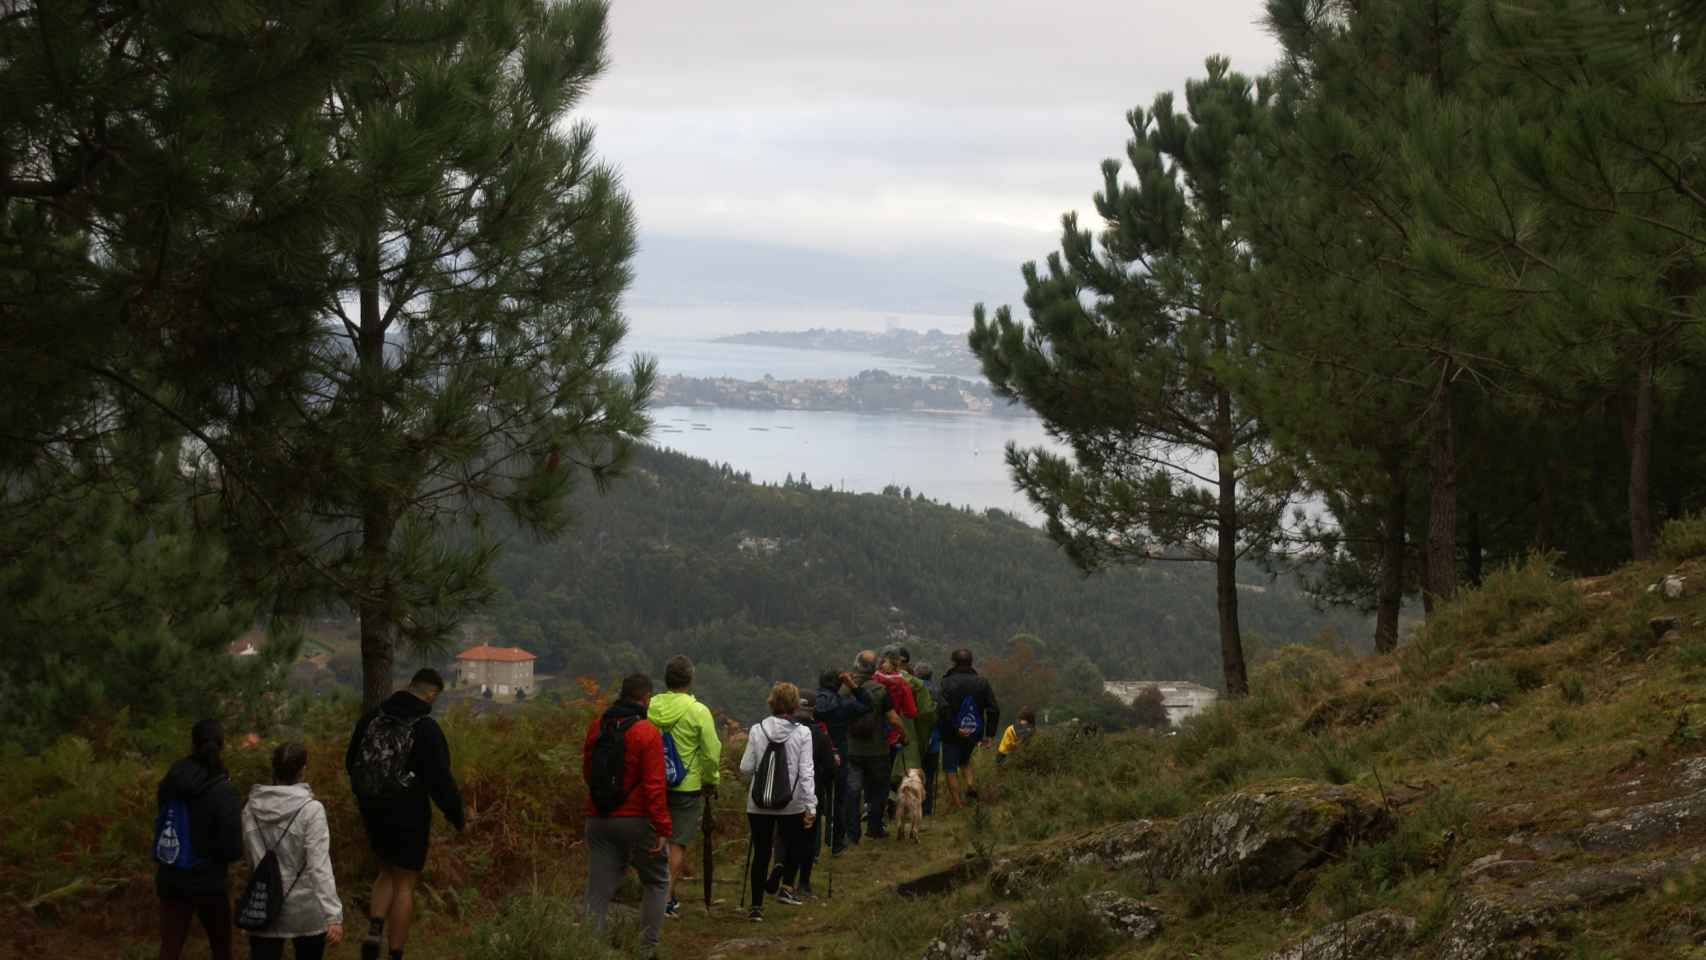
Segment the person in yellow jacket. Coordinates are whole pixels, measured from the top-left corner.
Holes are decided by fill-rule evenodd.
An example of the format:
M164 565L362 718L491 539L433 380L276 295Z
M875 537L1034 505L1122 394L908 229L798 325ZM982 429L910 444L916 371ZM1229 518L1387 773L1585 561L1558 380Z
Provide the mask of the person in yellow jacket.
M685 866L687 847L698 837L705 801L714 798L719 781L722 746L711 711L691 694L695 671L694 664L686 655L677 655L666 662L664 676L667 692L652 696L646 717L671 740L684 768L685 776L666 791L672 829L668 849L671 882L666 917L679 918L679 897L675 894Z
M1035 709L1026 705L1019 712L1017 721L1009 726L1003 735L998 747L997 764L1005 763L1009 755L1019 750L1035 733Z

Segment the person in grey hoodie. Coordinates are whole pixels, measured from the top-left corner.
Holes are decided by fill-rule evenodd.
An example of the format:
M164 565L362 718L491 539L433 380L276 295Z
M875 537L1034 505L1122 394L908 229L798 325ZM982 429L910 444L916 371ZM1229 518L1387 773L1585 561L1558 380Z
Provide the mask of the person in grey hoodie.
M273 784L255 784L241 815L244 856L252 869L270 849L276 856L285 891L279 913L268 929L250 933L251 960L280 960L286 941L292 942L295 960L321 960L328 946L335 946L343 939L342 908L329 855L329 831L325 808L302 778L308 758L306 746L295 742L281 744L272 753Z
M773 850L781 863L804 849L806 833L815 822L817 805L813 757L813 739L809 728L793 720L801 702L798 687L792 683L782 682L775 684L768 699L771 715L751 728L740 766L741 775L750 783L771 743L782 745L790 787L789 802L777 810L759 806L750 788L747 792L747 811L751 837L752 860L749 879L753 893L749 921L760 922L763 918L762 906ZM795 905L802 903L789 889L772 889L780 903ZM776 849L779 834L780 850Z

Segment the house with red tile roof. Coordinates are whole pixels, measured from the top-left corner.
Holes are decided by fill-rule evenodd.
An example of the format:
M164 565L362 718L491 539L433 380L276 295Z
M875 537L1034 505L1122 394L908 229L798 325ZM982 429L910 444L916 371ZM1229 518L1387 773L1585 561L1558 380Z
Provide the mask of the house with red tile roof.
M499 647L482 644L463 651L457 655L457 687L472 687L483 693L488 691L496 698L511 698L518 693L531 694L534 690L534 663L538 657L518 647Z

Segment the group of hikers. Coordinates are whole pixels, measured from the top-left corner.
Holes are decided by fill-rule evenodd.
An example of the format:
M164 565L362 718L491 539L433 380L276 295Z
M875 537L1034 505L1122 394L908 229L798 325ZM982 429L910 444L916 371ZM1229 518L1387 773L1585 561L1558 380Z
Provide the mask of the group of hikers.
M825 670L809 698L794 683L774 683L766 701L768 715L749 729L740 763L749 833L750 921L762 921L765 897L793 906L812 896L813 868L825 848L835 857L865 840L887 839L892 807L904 832L935 811L938 771L955 808L979 798L970 763L979 746L989 746L1001 719L996 697L966 649L955 650L940 682L901 645L859 652L850 671ZM309 757L303 743L283 742L271 753L272 783L255 785L244 804L223 764L224 733L216 720L201 720L191 729L192 753L172 766L158 787L154 847L161 914L161 960L178 960L196 919L206 931L214 960L233 957L233 928L248 932L252 958L279 958L288 940L297 960L316 960L344 938L344 916L332 869L327 812L304 779ZM663 693L641 672L623 679L617 701L591 722L584 737L586 916L599 932L623 875L634 867L642 884L641 933L647 953L656 951L665 918L678 917L687 850L699 836L722 779L723 744L710 710L693 695L695 668L688 656L675 656L665 664ZM451 770L449 744L430 712L446 684L430 667L357 722L344 762L377 867L361 948L361 960L403 960L413 914L415 886L427 859L433 804L459 832L466 826L463 803ZM1000 754L1007 755L1035 729L1028 707L1002 739ZM227 867L240 859L251 867L247 883L232 904Z

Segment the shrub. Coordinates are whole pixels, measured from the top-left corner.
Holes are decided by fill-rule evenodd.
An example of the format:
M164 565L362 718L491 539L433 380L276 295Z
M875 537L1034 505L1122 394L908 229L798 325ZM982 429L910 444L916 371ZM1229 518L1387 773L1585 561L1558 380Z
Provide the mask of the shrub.
M1657 552L1660 558L1675 563L1706 556L1706 511L1671 520L1665 524L1658 537Z
M1573 671L1559 676L1558 683L1559 694L1566 703L1577 705L1585 703L1586 699L1585 683L1581 675Z
M1100 957L1112 951L1118 942L1112 931L1096 917L1080 892L1064 892L1028 903L1013 917L1015 934L998 953L1012 960L1070 960L1083 957Z
M614 949L605 939L595 936L590 927L578 923L580 914L571 901L536 891L507 898L495 916L477 924L462 944L462 956L470 960L511 960L516 957L531 960L618 960L627 952ZM631 924L620 921L619 914L611 912L608 925L615 940L634 942L637 938Z
M1693 642L1679 647L1677 654L1678 661L1685 667L1692 668L1701 668L1706 667L1706 642Z
M1417 639L1400 650L1400 665L1407 677L1428 678L1450 667L1458 651L1467 645L1521 630L1514 642L1524 645L1554 639L1559 631L1582 622L1581 600L1573 588L1551 576L1551 555L1536 553L1521 564L1502 568L1489 575L1480 588L1462 592L1452 601L1437 607Z
M1439 701L1449 704L1484 704L1507 701L1522 688L1515 671L1508 667L1481 664L1475 666L1436 686L1433 690L1433 696Z

